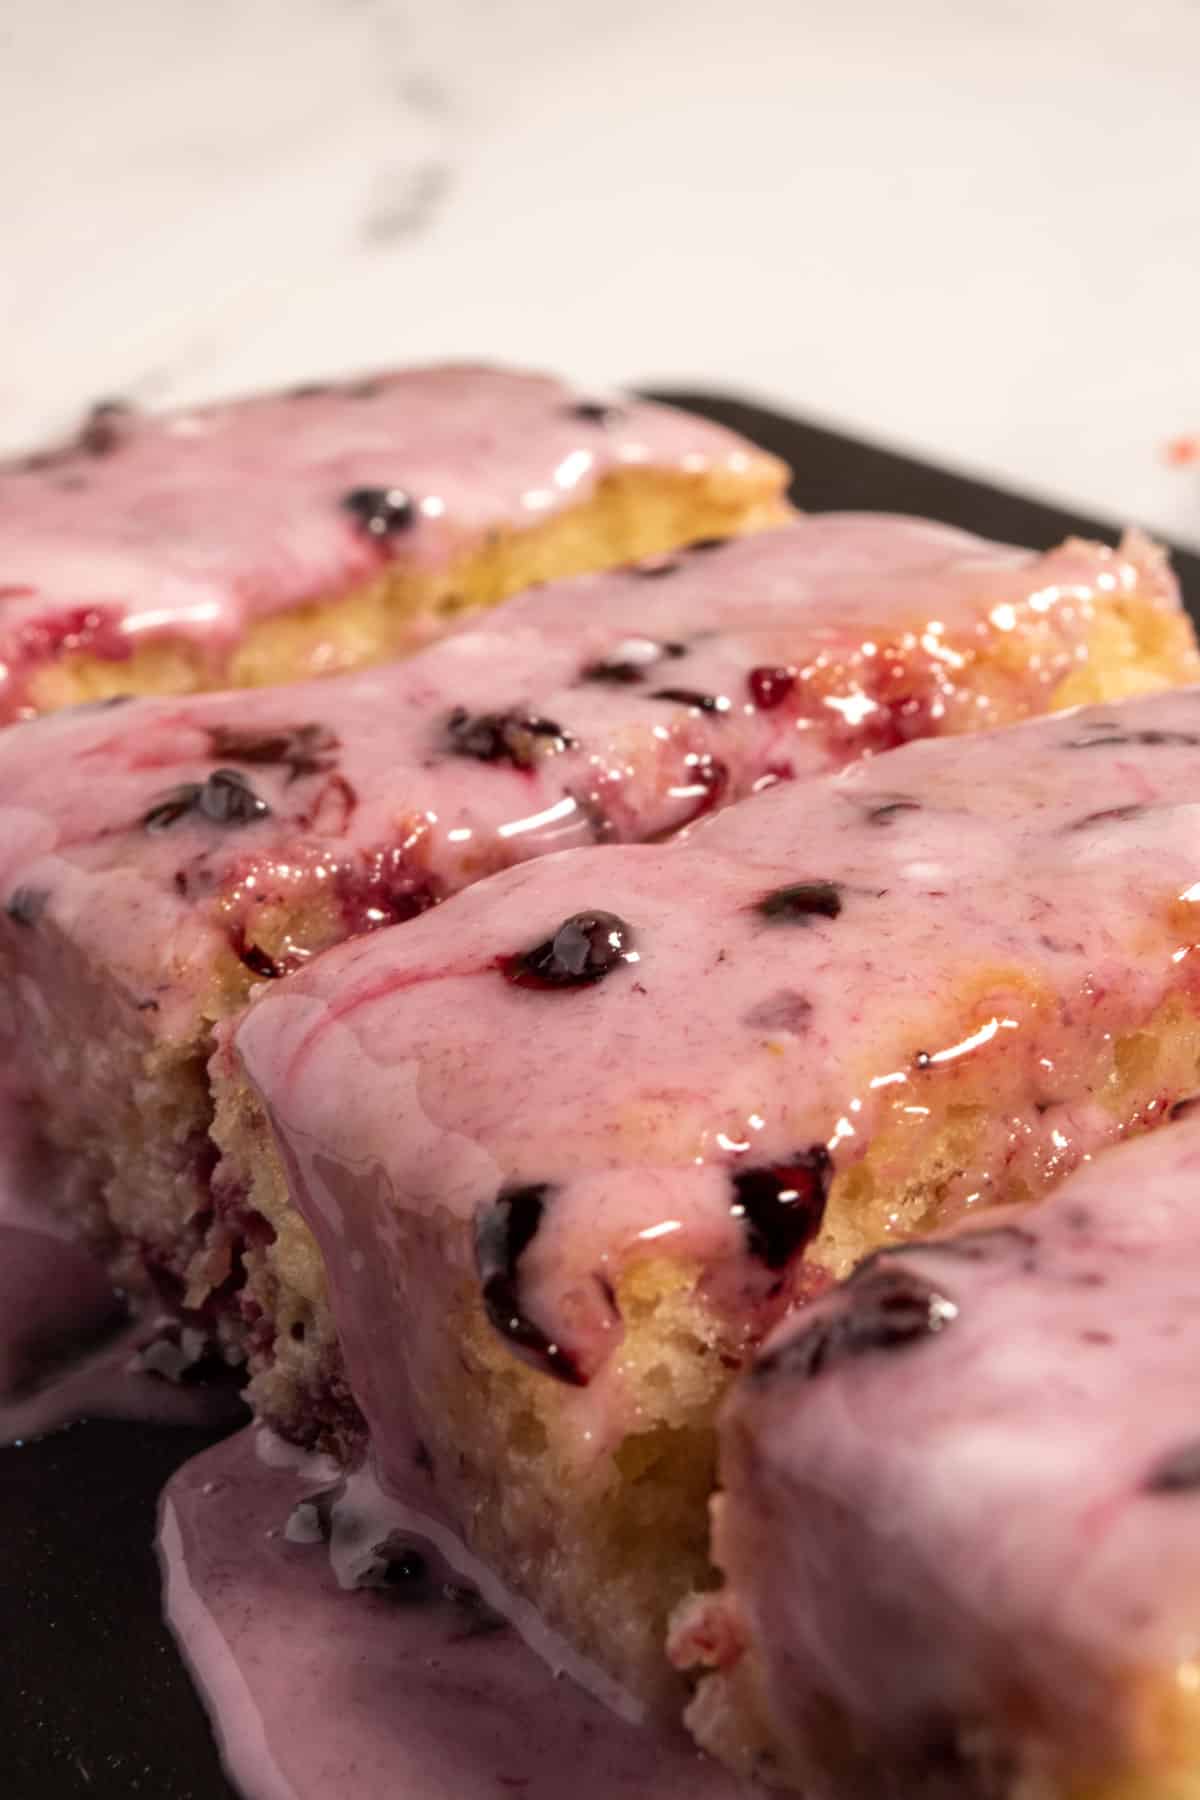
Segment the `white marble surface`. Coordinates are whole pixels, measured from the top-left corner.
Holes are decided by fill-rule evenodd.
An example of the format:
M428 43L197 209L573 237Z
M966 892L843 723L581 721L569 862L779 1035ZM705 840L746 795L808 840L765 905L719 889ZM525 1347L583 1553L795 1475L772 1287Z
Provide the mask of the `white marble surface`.
M466 354L548 363L590 382L672 380L741 389L872 436L1200 544L1200 467L1170 468L1164 443L1200 426L1200 0L412 0L0 0L0 442L17 447L63 427L84 400L115 392L163 403L400 359Z

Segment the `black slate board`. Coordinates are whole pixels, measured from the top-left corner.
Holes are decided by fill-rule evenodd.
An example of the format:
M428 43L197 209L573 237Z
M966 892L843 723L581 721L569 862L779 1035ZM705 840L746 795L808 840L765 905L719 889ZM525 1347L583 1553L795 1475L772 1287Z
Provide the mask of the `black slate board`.
M0 1620L5 1645L0 1687L0 1793L13 1800L233 1800L222 1775L204 1716L160 1617L158 1575L152 1547L156 1498L170 1471L213 1439L195 1431L92 1422L23 1448L0 1451ZM798 471L792 497L806 510L884 510L925 514L1004 541L1046 548L1072 533L1112 538L1110 527L728 397L673 392L659 396L711 415L781 455ZM1180 554L1176 562L1193 615L1200 618L1200 557Z

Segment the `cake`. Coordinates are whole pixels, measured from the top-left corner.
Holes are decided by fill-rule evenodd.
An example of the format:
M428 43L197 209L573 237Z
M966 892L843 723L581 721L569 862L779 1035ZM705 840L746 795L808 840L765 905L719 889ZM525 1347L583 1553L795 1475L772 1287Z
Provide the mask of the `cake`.
M422 367L155 418L111 402L92 409L73 443L0 466L0 720L120 693L167 693L288 681L378 660L427 638L462 613L537 582L668 550L686 541L749 529L783 516L787 469L725 428L667 407L626 398L600 402L541 375L474 366Z
M1187 1101L1178 1120L1081 1168L1044 1203L867 1259L845 1283L770 1338L726 1407L721 1426L721 1495L714 1503L715 1554L727 1585L680 1610L672 1645L681 1660L711 1667L690 1710L699 1736L737 1765L821 1800L905 1800L918 1795L1041 1800L1186 1800L1200 1791L1198 1644L1200 1455L1194 1387L1200 1302L1200 1116Z
M0 731L0 1035L16 1038L29 1118L69 1163L72 1216L108 1257L123 1288L154 1286L166 1300L219 1322L230 1355L258 1357L252 1301L240 1291L241 1228L212 1224L210 1102L205 1072L213 1024L341 938L407 920L479 877L549 850L665 836L763 784L819 772L918 735L1002 722L1079 695L1200 672L1166 564L1136 540L1117 552L1077 542L1040 558L928 524L862 515L820 519L531 592L403 663L275 689L100 703Z
M1200 1055L1200 689L1192 688L951 740L917 742L809 783L782 783L696 827L682 843L578 849L503 871L405 925L333 948L222 1027L214 1060L217 1213L238 1241L256 1339L252 1399L287 1430L351 1460L368 1446L385 1486L421 1479L473 1548L575 1645L655 1705L679 1704L664 1652L667 1616L686 1593L710 1583L705 1507L714 1483L715 1412L734 1375L783 1315L817 1298L873 1251L1045 1194L1086 1156L1159 1121L1196 1086Z

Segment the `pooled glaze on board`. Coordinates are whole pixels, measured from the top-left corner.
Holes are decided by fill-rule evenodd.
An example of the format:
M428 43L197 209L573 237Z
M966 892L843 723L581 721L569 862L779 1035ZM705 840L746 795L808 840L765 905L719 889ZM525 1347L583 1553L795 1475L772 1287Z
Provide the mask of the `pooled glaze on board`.
M0 934L18 965L38 966L42 928L60 925L96 968L154 1012L143 1021L159 1037L190 1029L215 956L231 949L255 976L285 973L326 941L407 918L484 873L553 849L661 836L766 782L805 777L914 737L993 723L1047 706L1051 691L1082 659L1099 602L1131 594L1177 618L1177 592L1162 557L1137 539L1117 551L1076 541L1041 557L922 522L867 515L833 515L634 569L557 584L510 601L481 624L390 668L271 690L81 708L29 723L0 736L0 909ZM308 938L272 935L272 912L301 903L320 911ZM986 682L976 678L979 656L993 657Z
M508 1793L526 1800L609 1800L625 1794L645 1800L733 1800L746 1791L681 1736L631 1725L567 1678L559 1678L418 1530L396 1530L393 1507L373 1519L356 1492L333 1520L335 1559L321 1542L324 1507L305 1503L337 1478L319 1459L276 1454L253 1428L194 1459L173 1477L163 1495L159 1539L168 1617L211 1714L228 1773L250 1800L493 1800ZM377 1553L381 1516L388 1534Z
M1107 1791L1128 1761L1140 1765L1153 1793L1160 1764L1194 1770L1196 1661L1200 1632L1200 1448L1195 1379L1200 1337L1200 1119L1195 1113L1082 1169L1044 1204L882 1257L771 1339L725 1411L715 1548L732 1586L700 1625L708 1641L751 1648L766 1682L778 1734L815 1798L926 1793L919 1761L927 1753L929 1790L957 1741L963 1796L994 1791L971 1777L970 1741L1059 1772L1053 1793ZM810 1765L806 1722L833 1702L864 1759L857 1773Z
M1153 1121L1178 1092L1138 1096L1139 1118L1094 1091L1116 1037L1142 1026L1171 995L1192 1009L1200 915L1200 689L944 742L913 745L824 782L777 788L715 818L683 845L576 852L507 872L404 928L342 946L255 1004L227 1038L269 1110L289 1168L292 1196L322 1248L351 1383L366 1416L385 1480L404 1470L412 1395L430 1396L446 1310L466 1270L477 1269L489 1311L513 1350L572 1385L561 1416L582 1457L604 1456L637 1415L637 1383L624 1372L615 1288L629 1263L663 1256L708 1272L702 1287L738 1348L878 1240L981 1208L1023 1181L1034 1194L1123 1130ZM513 959L552 942L562 922L602 912L622 922L622 949L600 977L552 987L512 980ZM983 1106L970 1152L939 1184L939 1215L917 1217L903 1205L903 1179L957 1102ZM824 1212L834 1177L853 1168L887 1127L891 1148L875 1167L877 1200L867 1228L852 1197Z
M521 529L588 497L605 474L634 464L681 471L726 470L732 476L780 466L720 425L662 406L621 397L606 405L589 401L550 377L484 367L450 365L416 369L152 418L115 404L94 409L73 445L0 465L0 718L17 702L21 673L67 648L119 661L148 638L179 637L226 651L255 619L360 584L397 557L424 567L441 565L492 528Z

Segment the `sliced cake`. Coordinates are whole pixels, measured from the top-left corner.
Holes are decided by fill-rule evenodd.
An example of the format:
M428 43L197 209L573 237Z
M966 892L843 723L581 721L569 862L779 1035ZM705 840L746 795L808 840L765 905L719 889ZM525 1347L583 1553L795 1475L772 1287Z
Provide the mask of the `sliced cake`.
M1043 1204L867 1259L840 1288L779 1330L735 1391L721 1422L721 1495L714 1503L715 1555L728 1585L679 1612L671 1646L682 1663L710 1667L690 1712L700 1738L736 1766L822 1800L1193 1800L1200 1790L1200 1445L1194 1381L1200 1346L1200 1116L1192 1115L1084 1167Z
M73 443L0 466L0 720L118 693L168 693L292 680L378 660L442 630L449 618L538 582L657 553L693 539L745 530L782 517L785 466L716 424L662 406L624 398L601 403L544 376L484 367L445 366L413 369L155 418L112 403L94 408Z
M281 689L99 704L0 731L0 994L37 1130L72 1163L71 1204L127 1286L153 1279L167 1297L199 1311L239 1282L240 1240L211 1225L208 1059L213 1023L338 939L409 918L484 874L552 849L663 836L760 784L817 772L911 736L1006 721L1094 687L1107 692L1199 671L1189 631L1162 558L1137 541L1118 552L1077 543L1041 558L918 522L860 516L817 520L522 595L470 629L389 667ZM226 1307L221 1322L236 1353L257 1319Z
M663 1692L666 1614L707 1572L706 1502L714 1480L714 1411L734 1372L783 1313L817 1296L871 1250L1046 1191L1085 1155L1154 1121L1196 1086L1200 1060L1200 688L948 741L916 743L809 784L780 784L697 828L683 844L579 850L503 872L408 924L334 949L251 1006L217 1051L218 1210L240 1234L256 1337L256 1403L294 1434L355 1453L347 1378L385 1481L402 1486L416 1467L470 1542L587 1653L648 1695Z

